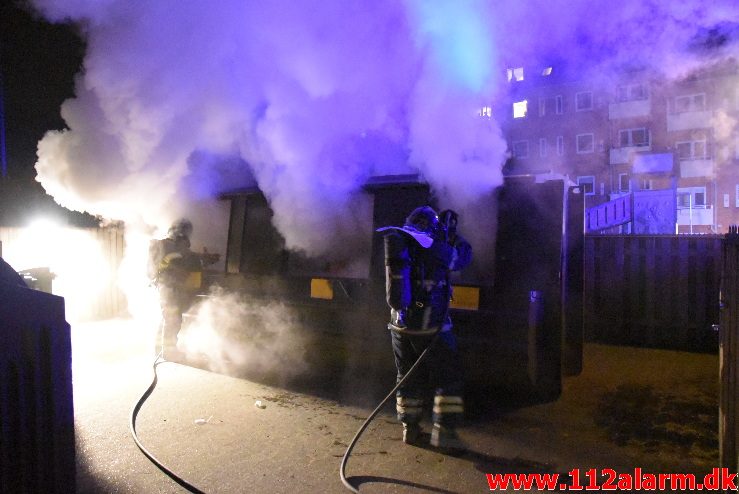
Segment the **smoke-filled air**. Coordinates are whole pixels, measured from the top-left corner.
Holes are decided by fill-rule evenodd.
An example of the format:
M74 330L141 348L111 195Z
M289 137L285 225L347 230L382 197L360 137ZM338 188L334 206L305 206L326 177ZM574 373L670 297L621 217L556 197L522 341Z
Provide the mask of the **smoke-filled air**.
M77 24L88 46L83 66L76 83L76 94L60 108L68 129L48 133L38 145L37 179L61 205L108 219L162 227L179 215L195 216L196 236L226 231L225 205L213 205L218 194L238 187L258 185L275 212L274 222L289 248L321 255L337 245L352 248L357 231L369 234L369 204L360 188L370 176L420 172L444 204L463 209L499 186L508 148L494 119L479 118L479 108L493 104L506 89L505 67L565 63L605 75L612 69L639 61L667 75L680 75L708 61L702 47L712 44L711 57L736 56L739 15L736 0L666 2L662 0L593 1L589 0L373 0L369 1L221 0L215 2L176 0L32 0L47 20Z

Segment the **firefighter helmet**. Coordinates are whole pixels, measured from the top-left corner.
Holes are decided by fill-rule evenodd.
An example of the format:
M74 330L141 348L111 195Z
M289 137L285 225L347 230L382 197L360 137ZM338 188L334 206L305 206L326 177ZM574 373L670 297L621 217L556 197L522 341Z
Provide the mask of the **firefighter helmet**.
M400 227L390 226L378 228L376 232L384 232L390 230L401 231L415 239L423 248L430 248L439 231L440 227L439 219L435 211L430 206L424 206L414 209L406 219L404 226Z
M189 238L193 231L193 225L187 218L182 218L175 221L170 227L168 233L169 238L175 239L178 238Z
M440 225L438 216L434 209L428 206L424 206L414 209L406 219L404 227L407 229L413 229L418 232L423 233L433 238L438 233Z

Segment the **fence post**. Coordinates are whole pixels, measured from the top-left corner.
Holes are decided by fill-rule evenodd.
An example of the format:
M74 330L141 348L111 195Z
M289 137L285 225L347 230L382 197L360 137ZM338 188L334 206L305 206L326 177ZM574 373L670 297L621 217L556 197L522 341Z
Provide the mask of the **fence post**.
M737 427L737 411L736 402L739 389L737 382L737 367L739 356L739 231L737 225L732 225L723 240L723 253L720 304L720 338L719 353L720 367L719 371L720 381L719 408L719 444L720 466L726 468L731 472L736 472L739 467L739 460L737 453L738 432Z

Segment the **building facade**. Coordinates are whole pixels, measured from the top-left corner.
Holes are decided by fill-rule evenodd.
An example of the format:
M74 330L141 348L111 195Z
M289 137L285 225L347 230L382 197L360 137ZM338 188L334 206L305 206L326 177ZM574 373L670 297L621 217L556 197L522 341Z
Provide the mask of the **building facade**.
M510 100L495 108L511 151L505 172L510 175L522 174L563 176L580 185L586 194L586 208L593 208L627 196L668 198L668 223L672 222L676 233L723 233L731 225L739 223L739 71L736 64L729 63L694 73L679 80L667 80L646 70L625 72L615 77L582 77L558 71L556 67L539 69L516 68L509 70ZM608 230L631 233L639 231L632 221ZM645 203L643 215L655 213L652 203ZM650 196L643 191L661 191Z

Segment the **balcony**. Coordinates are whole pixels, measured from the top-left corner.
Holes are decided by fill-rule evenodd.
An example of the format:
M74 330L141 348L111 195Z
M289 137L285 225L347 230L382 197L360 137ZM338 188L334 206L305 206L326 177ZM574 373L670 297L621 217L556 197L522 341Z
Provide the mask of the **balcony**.
M667 115L667 131L676 131L707 128L712 128L712 118L713 116L711 111L688 111L690 112L675 113Z
M651 110L651 99L642 99L613 103L609 104L609 119L612 120L625 118L642 117L650 116Z
M610 148L610 165L622 164L626 164L630 162L633 154L641 152L647 152L651 150L651 146L647 145L648 146L629 146L618 148Z
M679 164L680 170L680 178L706 177L714 177L714 160L709 158L707 159L697 159L681 160Z
M692 208L677 208L677 224L686 226L691 225L696 226L709 225L713 224L713 206L697 206Z

